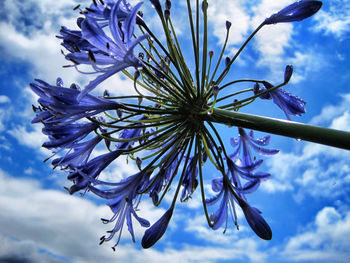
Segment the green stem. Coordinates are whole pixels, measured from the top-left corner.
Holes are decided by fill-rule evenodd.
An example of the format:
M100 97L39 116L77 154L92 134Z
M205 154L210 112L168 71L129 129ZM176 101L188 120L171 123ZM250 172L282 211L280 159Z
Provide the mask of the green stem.
M249 114L225 110L214 108L211 115L203 115L203 119L209 121L234 126L251 129L274 134L317 143L335 147L350 150L350 132L320 127L296 122L265 117Z

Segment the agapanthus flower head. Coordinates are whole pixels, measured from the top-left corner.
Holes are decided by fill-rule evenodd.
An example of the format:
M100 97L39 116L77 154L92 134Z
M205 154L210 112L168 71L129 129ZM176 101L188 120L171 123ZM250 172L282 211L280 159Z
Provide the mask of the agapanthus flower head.
M294 3L284 8L277 13L272 15L263 22L266 24L273 24L287 22L291 22L300 21L309 17L315 14L321 7L323 2L319 1L303 0Z
M227 76L233 63L250 40L264 25L282 22L299 21L315 13L320 7L319 1L299 1L265 20L240 48L234 57L224 58L226 42L216 65L212 67L214 52L208 50L207 0L201 6L196 5L196 17L203 15L203 32L199 32L198 19L193 19L191 1L187 1L194 56L194 61L188 64L181 49L181 44L171 21L171 1L165 1L164 13L160 1L151 0L147 3L152 5L159 16L165 39L158 37L151 31L139 10L142 3L131 6L126 0L94 0L90 6L84 9L77 8L83 16L77 19L78 29L74 31L62 26L59 37L68 52L65 56L80 73L87 74L97 74L81 91L77 84L65 87L62 79L58 78L55 86L38 79L29 85L38 96L39 107L33 106L36 116L32 123L44 123L43 133L49 137L43 146L56 152L52 165L68 172L67 179L71 181L71 186L67 189L71 195L79 192L93 194L105 200L113 214L109 219L101 219L104 224L114 223L113 229L100 239L100 244L117 237L113 250L119 242L125 224L134 242L133 217L142 227L149 227L142 239L142 246L149 249L164 235L173 215L177 202L189 201L194 193L200 189L206 218L210 227L215 230L221 227L231 216L238 229L237 205L241 207L249 225L258 236L264 239L272 239L271 230L258 209L249 205L247 196L256 191L263 181L271 176L269 172L260 171L263 160L258 156L275 155L279 150L266 148L270 140L270 135L255 139L253 131L246 133L245 128L261 130L270 128L263 122L258 122L258 117L240 112L244 106L253 102L257 97L273 100L287 115L299 115L304 112L305 102L280 88L288 83L294 69L290 66L286 67L284 81L276 87L264 80L240 79L222 83ZM132 80L135 93L122 96L105 91L102 96L94 96L95 88L117 72ZM161 218L151 226L148 220L140 217L136 213L142 197L147 196L155 206L159 206L164 197L173 194L171 205ZM117 181L104 179L104 172L120 157L140 171ZM216 126L220 124L237 127L238 137L231 138L232 152L228 152L225 142ZM252 97L252 89L247 89L228 94L224 88L243 82L255 83ZM204 184L207 178L212 179L212 190L217 194L208 200ZM88 65L92 72L82 72L80 64ZM215 212L209 215L207 205L212 207L219 204ZM232 22L227 22L226 26L227 36ZM170 187L177 183L175 189L170 192ZM214 171L208 170L209 165L214 166ZM101 155L103 145L107 148ZM223 71L219 75L219 69L223 67Z

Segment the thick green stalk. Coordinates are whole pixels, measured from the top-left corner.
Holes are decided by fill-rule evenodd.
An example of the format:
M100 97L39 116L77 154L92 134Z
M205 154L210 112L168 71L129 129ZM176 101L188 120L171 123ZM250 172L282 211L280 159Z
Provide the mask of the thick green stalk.
M265 117L249 114L225 110L214 108L212 114L203 116L203 119L213 122L234 126L251 129L274 134L317 143L335 147L350 150L350 132L320 127L296 122Z

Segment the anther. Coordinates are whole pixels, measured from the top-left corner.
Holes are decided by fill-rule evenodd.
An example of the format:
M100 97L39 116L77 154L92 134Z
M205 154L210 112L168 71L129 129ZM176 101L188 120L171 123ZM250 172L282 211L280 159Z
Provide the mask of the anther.
M90 59L93 63L96 63L96 59L92 51L90 50L88 50L88 55Z

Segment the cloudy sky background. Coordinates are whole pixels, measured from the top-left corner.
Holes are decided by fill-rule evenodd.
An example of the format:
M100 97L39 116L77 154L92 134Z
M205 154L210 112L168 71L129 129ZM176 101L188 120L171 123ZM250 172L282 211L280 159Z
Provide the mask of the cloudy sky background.
M350 154L342 150L274 136L270 147L282 149L279 154L265 160L264 169L272 173L271 179L263 184L255 194L248 197L251 204L262 210L273 231L273 241L266 242L256 237L246 224L241 212L239 222L242 230L236 231L231 221L226 235L222 234L223 228L216 231L208 230L201 207L200 198L196 194L190 202L178 205L175 214L166 234L155 247L142 251L140 244L144 229L136 227L137 244L132 243L126 230L116 253L109 248L114 244L98 245L99 239L109 228L101 223L100 218L112 215L102 201L87 194L84 198L67 194L62 186L69 186L64 174L52 169L49 164L41 161L51 154L39 146L45 141L40 125L31 126L30 122L33 117L31 106L37 100L27 85L36 77L53 84L59 75L68 86L71 82L86 83L87 79L71 69L63 69L62 65L68 64L60 53L60 42L55 37L61 25L75 29L76 12L71 11L76 4L89 5L90 1L64 0L0 0L0 60L0 262L233 262L345 262L350 256ZM292 120L350 131L350 1L344 0L325 1L321 11L314 17L298 24L281 24L264 28L249 45L233 68L230 78L259 78L278 83L282 79L285 64L293 64L295 72L287 90L303 98L307 103L307 115ZM210 47L218 55L225 36L225 22L229 19L232 23L227 55L232 55L253 29L267 16L293 2L292 0L274 0L232 1L209 1ZM185 1L179 1L172 8L173 20L183 42L189 41ZM132 86L123 78L117 76L110 79L96 90L98 95L107 87L113 94L126 94L132 91ZM102 176L117 179L131 174L138 169L121 158ZM283 114L274 104L263 101L247 108L247 112L257 113L284 119ZM165 200L164 208L154 209L148 201L142 204L140 214L154 223L164 212L170 200ZM145 1L143 8L145 19L153 30L159 31L159 24L149 2ZM225 138L236 136L236 129L226 129ZM189 59L193 56L189 49L186 54Z

